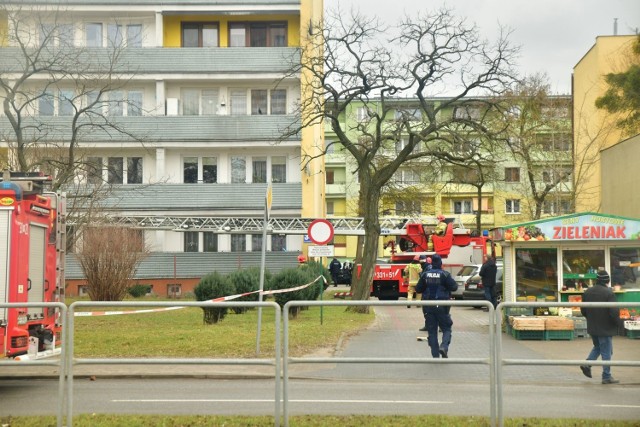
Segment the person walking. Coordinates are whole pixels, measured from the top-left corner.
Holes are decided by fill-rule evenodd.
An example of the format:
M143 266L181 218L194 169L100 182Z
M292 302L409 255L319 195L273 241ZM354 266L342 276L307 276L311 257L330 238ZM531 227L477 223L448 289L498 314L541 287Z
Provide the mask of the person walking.
M497 305L496 291L496 283L497 267L494 256L485 255L483 264L480 269L479 274L482 279L482 283L484 288L484 295L486 300L492 303L495 309ZM484 308L488 311L488 308Z
M338 277L342 268L342 265L338 259L334 257L329 266L329 271L331 275L334 287L337 287L338 281Z
M423 306L423 312L425 319L428 335L427 339L431 352L433 358L448 357L448 351L451 340L453 322L449 312L450 306L436 305L438 306ZM423 271L416 286L416 291L422 293L422 300L440 300L445 301L451 299L451 292L457 290L457 284L448 271L442 270L442 260L440 256L436 254L431 257L431 269ZM438 332L439 328L443 333L441 345L439 344L438 337Z
M600 307L596 308L588 307L581 307L581 312L587 321L587 332L591 336L593 347L587 357L587 360L595 360L600 356L604 362L610 360L613 352L613 336L618 334L619 310L617 307ZM612 290L608 286L610 279L609 274L604 270L599 270L597 273L596 285L589 288L583 293L582 302L616 302L616 298ZM611 367L604 364L602 374L602 384L618 384L619 380L614 379L611 374ZM585 376L592 378L591 365L582 365L580 368Z
M403 273L403 278L407 281L408 285L407 292L407 300L409 304L416 295L416 285L419 279L422 268L420 264L420 256L416 255L410 263L404 268ZM407 305L407 309L411 307L410 305Z

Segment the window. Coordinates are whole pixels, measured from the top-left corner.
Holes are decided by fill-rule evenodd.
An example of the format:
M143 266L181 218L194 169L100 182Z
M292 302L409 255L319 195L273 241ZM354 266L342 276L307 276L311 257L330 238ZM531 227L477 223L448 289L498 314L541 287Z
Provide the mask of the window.
M195 115L199 115L199 101L200 91L196 89L182 89L182 113L184 116Z
M335 174L333 170L326 170L325 174L326 176L326 184L333 184L334 182L334 176Z
M128 116L141 116L142 112L143 96L142 91L136 90L128 91L127 100L126 99L127 107L126 111Z
M78 288L78 296L83 296L88 295L88 285L79 285Z
M334 202L332 201L327 201L326 204L326 211L327 215L334 215L335 211Z
M182 22L182 47L219 47L218 32L218 23L186 23Z
M87 23L85 27L85 43L87 47L102 47L103 34L102 23Z
M127 47L142 47L142 24L131 24L127 26L127 32L126 37L127 43Z
M123 103L124 105L124 95L122 91L113 91L109 93L109 116L123 116L124 114Z
M203 89L201 95L201 115L213 115L217 114L218 110L218 89Z
M520 180L520 168L516 167L507 167L509 168L505 168L505 182L519 182Z
M123 43L123 26L118 24L108 24L107 29L107 47L111 48L116 47L120 47Z
M520 200L518 199L508 199L506 200L505 209L505 213L516 214L520 213Z
M39 115L44 116L54 116L54 96L49 92L45 92L38 100Z
M278 89L276 90L271 90L270 105L270 115L286 115L286 90L282 89Z
M396 109L394 117L396 121L422 121L422 113L420 109L416 108L409 108L407 109Z
M457 214L469 214L473 213L473 201L471 200L460 200L458 201L454 201L453 203L454 213Z
M246 250L246 239L245 235L239 234L232 234L231 237L231 252L245 252Z
M109 157L107 162L108 164L108 184L123 184L123 179L124 169L123 171L124 163L122 157Z
M199 232L184 232L184 252L199 252Z
M231 115L247 115L247 91L244 89L231 89L230 93L231 111Z
M267 96L268 90L251 90L251 115L260 115L267 114Z
M218 237L216 233L210 232L203 232L203 251L206 252L217 252L218 250Z
M246 183L246 161L245 157L235 156L231 156L231 183Z
M549 183L552 181L553 171L544 170L542 174L544 184L545 183Z
M183 183L197 183L201 182L206 183L217 183L217 157L184 157L183 162Z
M261 252L262 248L262 235L260 234L252 234L251 237L251 251L254 252Z
M203 183L217 183L217 159L214 157L203 157L202 160L203 168L202 166L203 171L203 175L202 179Z
M558 200L552 201L546 200L543 204L543 213L553 215L563 215L571 213L571 204L570 200Z
M253 174L252 183L267 183L267 159L263 157L259 157L257 158L253 158L252 163Z
M64 47L70 47L74 45L74 30L72 24L55 24L44 23L39 26L38 36L38 40L40 47L45 45L49 47L55 46Z
M416 184L420 182L420 172L410 169L399 169L395 175L397 183L404 184Z
M356 111L356 120L359 122L363 122L368 120L369 118L369 112L367 108L365 107L358 107Z
M142 184L143 168L142 157L127 157L127 184Z
M271 181L274 183L286 183L286 156L274 156L271 160Z
M181 295L181 284L168 284L167 287L167 293L168 297L176 298L177 297Z
M217 114L218 98L218 89L202 89L186 88L181 90L182 104L182 115L213 115Z
M102 157L88 157L86 161L86 172L87 182L90 184L100 184L102 181Z
M183 183L198 183L198 157L185 157L183 160Z
M476 120L480 119L481 115L481 111L479 107L469 106L468 104L463 106L459 106L455 108L454 113L454 118L458 119L469 120Z
M74 94L73 90L59 90L59 107L58 116L73 116L75 112L75 109L73 104Z
M415 215L421 213L421 206L419 201L415 200L407 200L403 201L396 201L396 214L401 215Z
M284 235L272 235L271 238L271 251L286 251L286 236Z
M229 23L229 47L283 47L287 46L287 27L286 23L253 22L251 23Z

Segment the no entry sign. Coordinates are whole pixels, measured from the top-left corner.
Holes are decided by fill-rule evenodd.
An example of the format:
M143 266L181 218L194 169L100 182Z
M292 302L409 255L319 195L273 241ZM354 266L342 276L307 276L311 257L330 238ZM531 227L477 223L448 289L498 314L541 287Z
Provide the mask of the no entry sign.
M328 221L324 219L317 219L312 221L308 228L308 235L310 240L314 243L318 245L323 245L327 243L333 239L334 233L334 229L332 224Z

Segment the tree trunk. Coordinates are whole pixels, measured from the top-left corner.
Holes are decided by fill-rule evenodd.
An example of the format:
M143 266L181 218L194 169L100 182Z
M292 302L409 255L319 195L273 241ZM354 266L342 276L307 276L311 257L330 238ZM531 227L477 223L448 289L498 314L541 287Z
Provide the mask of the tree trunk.
M352 283L352 300L365 301L369 299L371 285L377 258L380 232L379 215L379 208L380 190L371 185L367 185L361 180L360 211L363 215L363 221L365 234L363 239L360 274ZM346 310L361 313L369 313L369 306L351 306Z

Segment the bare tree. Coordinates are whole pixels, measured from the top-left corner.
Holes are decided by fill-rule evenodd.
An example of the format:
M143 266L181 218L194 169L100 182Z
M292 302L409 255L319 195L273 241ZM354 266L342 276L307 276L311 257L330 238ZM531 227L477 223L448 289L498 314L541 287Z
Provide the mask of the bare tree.
M525 202L520 205L531 221L541 218L546 201L565 206L564 210L571 208L571 187L569 178L572 172L573 163L571 145L571 123L570 119L571 97L551 94L547 75L537 74L520 81L499 100L502 114L497 116L498 127L503 124L503 140L510 153L511 158L518 166L518 171L522 170L522 176L512 177L505 177L505 181L519 181L514 190Z
M366 300L369 296L369 288L378 251L380 203L383 189L402 165L421 158L442 158L452 145L445 132L463 124L482 132L473 119L451 113L454 107L461 108L474 96L500 93L511 74L511 61L516 50L509 45L504 34L492 45L480 39L475 27L456 17L449 10L440 10L434 13L419 13L407 18L394 29L385 28L379 21L356 14L328 13L324 27L316 24L309 29L309 41L302 53L301 65L293 71L302 73L301 127L307 127L327 120L336 136L336 140L353 159L360 184L358 214L364 218L364 236L360 248L365 249L357 256L363 267L352 285L353 299ZM401 114L390 120L397 109L392 99L402 96L416 100L420 116ZM398 141L404 141L404 148L389 155ZM346 115L354 115L356 126L348 127L352 120L341 120ZM303 163L313 160L313 153L304 153ZM354 311L368 311L367 307L354 307ZM450 96L433 99L445 91ZM295 126L290 133L299 133L300 127ZM385 35L394 33L398 34L390 38Z
M127 290L132 284L132 278L139 263L148 255L149 251L146 245L141 231L136 232L130 229L121 227L89 227L84 230L81 250L78 254L78 259L87 281L88 293L92 301L120 301L126 296Z
M96 165L82 145L89 135L102 136L107 140L115 135L143 143L143 135L133 135L113 113L122 109L124 105L133 106L135 101L123 99L121 92L135 74L126 61L126 51L121 44L113 44L107 48L93 49L74 46L74 25L59 19L69 12L62 10L6 9L0 11L8 18L8 24L0 52L0 95L5 122L0 125L2 141L10 151L3 168L21 172L41 171L53 177L52 191L66 190L68 197L68 211L77 227L93 220L95 204L110 190L102 178L102 165ZM71 234L68 241L73 242L75 236Z

